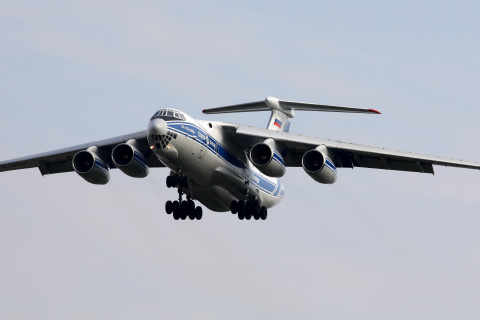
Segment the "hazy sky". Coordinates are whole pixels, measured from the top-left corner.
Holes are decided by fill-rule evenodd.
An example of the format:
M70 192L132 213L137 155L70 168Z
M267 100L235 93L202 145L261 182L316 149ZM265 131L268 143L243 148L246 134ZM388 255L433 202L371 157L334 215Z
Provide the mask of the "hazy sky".
M202 221L175 221L164 212L164 202L177 196L174 190L165 188L166 169L154 169L146 179L133 179L116 170L107 186L90 185L74 173L42 177L37 169L0 173L0 318L5 319L176 319L478 319L480 294L480 172L472 170L435 167L435 175L363 169L340 169L335 185L319 185L298 168L289 169L283 179L288 195L280 205L270 210L267 221L240 221L230 213L205 212ZM271 95L282 99L378 109L382 116L297 112L290 131L307 135L474 161L479 160L480 6L477 1L306 1L302 2L256 1L185 1L176 3L157 1L6 1L0 2L0 161L146 129L150 117L158 108L175 107L197 117L266 127L268 113L205 116L201 109L260 100Z

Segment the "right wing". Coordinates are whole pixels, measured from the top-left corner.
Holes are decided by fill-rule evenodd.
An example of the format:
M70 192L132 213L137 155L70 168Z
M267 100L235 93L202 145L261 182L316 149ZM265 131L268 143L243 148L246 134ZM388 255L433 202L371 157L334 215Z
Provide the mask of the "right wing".
M88 143L34 155L14 159L0 162L0 172L14 170L38 167L42 175L67 172L73 171L72 159L77 152L81 151L93 146L97 146L101 151L110 154L116 145L126 142L131 139L136 139L139 149L145 157L149 167L165 167L154 155L148 145L147 138L147 133L145 129L144 131L134 133L103 140ZM116 168L112 161L109 161L110 168Z
M270 138L274 139L280 152L284 158L286 166L294 167L298 167L302 166L302 156L309 150L314 149L318 146L325 145L329 151L332 151L334 164L337 168L346 167L350 168L359 167L427 173L434 174L433 165L437 165L475 169L480 169L480 163L426 155L376 147L372 147L368 146L306 136L285 132L280 132L248 126L231 124L224 123L223 126L224 131L228 138L241 148L247 150L257 143L261 143L266 139Z

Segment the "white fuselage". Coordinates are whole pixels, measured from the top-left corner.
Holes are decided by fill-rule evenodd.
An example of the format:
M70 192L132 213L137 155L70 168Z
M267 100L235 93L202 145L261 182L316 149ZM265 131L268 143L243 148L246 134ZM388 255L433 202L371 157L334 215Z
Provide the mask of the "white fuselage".
M152 119L149 125L148 140L159 160L172 170L188 178L188 193L211 210L216 211L228 211L233 200L237 201L256 198L262 206L269 208L279 203L283 198L285 194L284 188L279 179L266 176L254 167L249 160L244 151L231 144L224 138L221 123L217 122L198 121L184 114L185 120L165 120L166 129L156 130L154 124L158 125L159 119ZM153 135L160 137L159 133L168 138L163 144L153 140Z

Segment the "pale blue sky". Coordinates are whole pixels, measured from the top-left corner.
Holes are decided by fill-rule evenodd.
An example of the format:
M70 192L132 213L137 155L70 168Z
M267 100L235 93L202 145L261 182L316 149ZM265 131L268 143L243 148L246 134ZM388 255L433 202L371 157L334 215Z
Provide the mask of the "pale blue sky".
M274 318L279 319L478 319L480 294L479 171L436 167L436 176L362 169L342 169L334 186L318 185L300 169L289 169L284 179L288 197L263 222L241 221L231 214L206 212L202 221L175 221L163 211L164 202L176 196L174 191L163 186L167 169L152 170L147 179L132 179L115 170L108 186L92 186L73 173L43 177L36 169L0 174L0 313L3 319L156 319L160 317L210 319ZM284 99L378 109L382 116L297 112L291 130L302 134L480 162L478 136L480 65L479 24L480 5L473 1L411 1L259 2L188 1L180 3L152 1L26 1L0 3L0 94L1 160L32 154L145 129L150 116L160 107L180 108L194 117L265 126L268 113L203 116L202 108L260 100L270 95Z

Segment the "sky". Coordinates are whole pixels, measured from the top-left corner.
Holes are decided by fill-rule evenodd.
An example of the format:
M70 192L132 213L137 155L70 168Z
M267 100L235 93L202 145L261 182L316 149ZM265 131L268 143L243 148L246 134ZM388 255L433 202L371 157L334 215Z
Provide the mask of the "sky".
M235 215L205 211L202 221L176 221L164 213L164 203L177 195L164 185L168 169L153 169L146 179L133 179L115 170L106 186L91 185L72 172L42 177L37 169L0 173L0 313L2 319L180 319L300 318L305 319L478 319L480 315L480 249L479 216L480 171L435 166L435 175L364 169L339 169L335 185L319 185L300 168L289 168L282 180L288 194L281 204L270 210L267 221L239 221ZM311 136L472 161L480 161L480 151L476 143L479 130L480 37L479 4L474 1L241 1L79 1L0 1L0 161L144 130L152 113L161 108L177 108L194 117L266 127L269 113L202 115L201 109L262 100L268 96L289 100L377 109L382 115L297 112L290 131Z

